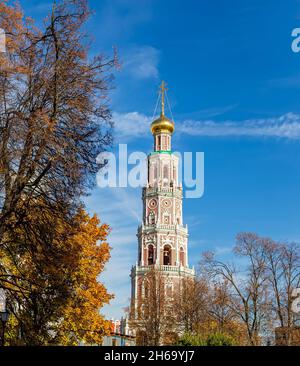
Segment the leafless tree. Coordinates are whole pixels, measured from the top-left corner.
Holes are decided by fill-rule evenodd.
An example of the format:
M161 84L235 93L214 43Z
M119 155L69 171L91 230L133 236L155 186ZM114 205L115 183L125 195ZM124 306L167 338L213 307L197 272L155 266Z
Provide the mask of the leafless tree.
M238 323L236 315L232 307L232 303L233 301L230 290L230 287L227 281L223 281L212 284L210 292L210 302L208 308L208 312L210 316L217 324L217 328L218 332L223 333L229 333L230 335L234 322Z
M292 311L292 293L294 288L299 288L300 284L300 246L296 243L279 243L267 238L262 240L262 246L266 261L266 273L268 284L269 282L271 297L271 309L273 313L273 327L277 325L282 328L289 329L294 325L294 315ZM291 334L288 330L287 335ZM289 339L287 339L287 343L289 343Z
M174 305L176 310L176 317L178 324L180 324L183 331L188 333L192 333L199 332L201 328L203 328L204 324L207 323L208 315L208 306L210 305L209 292L209 286L207 282L203 279L199 278L183 278L179 284L179 296L176 297Z
M205 253L203 265L212 278L225 281L230 285L232 298L231 307L235 313L244 324L247 330L249 344L257 346L260 342L259 336L265 319L265 309L267 302L267 297L265 270L266 266L264 257L258 236L251 233L243 233L238 235L236 244L234 251L237 255L248 259L248 265L244 273L238 271L236 265L221 262L216 259L212 253Z
M300 279L300 253L299 244L293 243L278 243L273 240L268 238L264 238L252 233L242 233L237 236L236 245L233 252L243 261L238 271L237 266L229 263L225 263L216 259L213 253L205 253L204 257L203 266L212 279L226 282L229 286L230 293L230 297L229 305L231 309L244 323L247 329L249 344L254 345L260 344L261 339L265 335L274 337L274 331L277 326L284 327L289 329L293 326L292 297L292 290L299 287Z

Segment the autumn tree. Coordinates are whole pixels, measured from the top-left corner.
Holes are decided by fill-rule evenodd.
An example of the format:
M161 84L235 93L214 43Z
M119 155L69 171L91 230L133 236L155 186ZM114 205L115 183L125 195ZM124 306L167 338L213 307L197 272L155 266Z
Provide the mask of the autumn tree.
M249 345L260 345L260 333L266 313L266 293L265 261L261 246L259 244L259 238L256 234L247 233L238 235L234 252L239 256L244 256L249 259L249 264L242 275L238 270L235 265L222 262L216 259L212 253L205 253L203 265L206 271L210 274L211 278L225 281L230 284L232 300L231 306L235 313L244 324L247 330Z
M109 228L106 224L100 225L100 222L96 215L90 218L83 210L80 210L74 219L77 230L66 244L70 248L72 260L75 258L75 262L71 264L71 277L73 284L73 289L72 294L68 300L66 305L60 306L60 309L62 322L56 325L54 342L59 344L72 345L77 345L80 341L89 344L101 344L103 336L109 334L110 328L110 323L103 318L99 311L103 305L108 303L112 296L108 294L106 289L103 284L99 282L99 276L102 272L106 263L110 256L110 248L106 241Z
M229 286L226 281L213 281L206 275L200 273L194 278L184 278L181 282L179 294L175 299L174 309L176 316L176 322L180 325L181 343L190 343L194 345L205 345L209 344L211 339L226 340L230 339L232 344L245 344L246 334L246 330L243 324L232 309L232 297Z
M292 290L299 287L300 279L300 251L299 244L293 243L279 243L269 238L264 238L252 233L241 233L237 236L234 254L242 259L244 263L239 269L237 265L220 261L211 253L205 253L202 268L210 276L211 280L227 284L227 306L230 310L229 314L243 323L247 330L248 341L249 345L260 345L263 338L273 339L275 328L279 326L289 329L294 325L292 309ZM224 303L217 313L222 314Z
M24 19L23 13L18 6L10 6L6 0L0 4L0 27L6 31L7 45L7 52L0 54L0 192L0 243L6 231L13 229L27 214L28 206L38 198L42 198L52 215L59 215L66 206L74 213L80 204L80 198L94 182L93 175L99 168L96 161L96 156L111 143L111 116L107 101L111 77L110 70L116 64L114 59L106 59L102 54L91 59L88 56L88 40L81 29L91 13L84 0L68 0L59 3L45 21L43 30L38 30L30 19Z
M290 330L294 324L294 315L292 309L293 293L293 289L299 288L300 284L300 246L296 243L279 243L269 238L262 238L261 243L266 262L266 276L272 295L270 303L270 311L272 311L272 318L275 325L285 329L288 336L287 343L288 345L290 341L289 336L291 334Z
M106 224L101 224L96 216L90 217L80 209L68 226L65 221L53 220L55 228L55 234L44 226L44 213L40 204L32 208L31 214L36 226L36 232L26 231L26 226L16 232L16 237L12 238L19 250L1 256L4 264L8 280L5 284L8 308L11 314L7 337L9 344L43 345L48 344L78 345L80 341L90 344L100 344L103 336L108 333L109 325L98 312L102 306L110 300L111 296L99 281L99 277L109 257L109 247L106 241L109 228Z
M188 333L202 333L205 327L207 330L208 318L208 309L210 305L209 288L208 282L203 278L184 278L180 281L179 292L180 296L175 297L174 304L176 315L176 320L181 326L181 331Z
M103 245L100 252L96 249L95 238L104 238L106 229L102 226L100 236L94 219L89 219L81 211L82 204L81 199L94 184L94 175L99 168L96 161L97 155L111 145L112 120L108 102L108 93L111 87L111 72L116 63L115 55L108 59L103 55L88 57L89 40L82 30L90 15L86 0L67 0L59 2L51 9L42 29L35 27L33 20L25 17L20 6L5 0L0 2L0 26L6 33L6 53L0 53L0 287L6 289L11 313L10 339L13 344L21 336L21 341L26 344L41 344L55 342L70 344L80 340L98 343L105 329L102 317L94 315L97 309L110 298L101 284L96 285L96 277L108 257L107 246ZM75 314L82 315L75 321ZM87 258L80 257L86 252ZM59 332L58 325L63 328Z

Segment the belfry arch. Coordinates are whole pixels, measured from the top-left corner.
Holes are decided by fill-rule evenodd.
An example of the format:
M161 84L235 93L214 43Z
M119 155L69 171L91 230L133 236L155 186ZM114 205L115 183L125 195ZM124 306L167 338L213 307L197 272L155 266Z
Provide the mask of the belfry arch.
M164 244L163 251L163 265L171 265L172 261L172 249L170 245L166 244L165 246Z
M148 259L148 265L153 265L155 262L154 254L155 252L154 246L153 244L149 244L148 247L147 255Z

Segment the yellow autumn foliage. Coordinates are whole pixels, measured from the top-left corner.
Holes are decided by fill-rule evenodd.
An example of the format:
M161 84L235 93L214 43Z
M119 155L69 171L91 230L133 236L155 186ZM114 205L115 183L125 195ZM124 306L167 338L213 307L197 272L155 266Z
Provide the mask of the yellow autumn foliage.
M110 229L108 225L102 224L95 214L92 218L81 208L74 217L71 224L60 217L50 215L41 202L36 202L26 220L29 225L14 228L12 236L6 239L10 242L10 252L6 251L4 246L0 251L0 268L2 276L6 273L7 279L5 286L8 296L8 303L11 314L6 337L8 343L13 345L20 344L42 345L49 344L70 345L87 344L101 344L104 335L109 334L109 324L100 313L101 307L109 302L112 297L100 281L99 277L110 257L110 247L106 240ZM11 250L13 244L15 251Z

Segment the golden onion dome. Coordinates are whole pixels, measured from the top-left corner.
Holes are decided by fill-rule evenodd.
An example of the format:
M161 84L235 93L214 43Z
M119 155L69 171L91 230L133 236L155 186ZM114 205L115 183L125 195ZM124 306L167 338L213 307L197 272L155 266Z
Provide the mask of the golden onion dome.
M151 125L151 130L152 134L163 133L168 133L172 134L173 133L175 128L174 126L174 122L173 122L163 114L161 114L160 117L153 121Z

